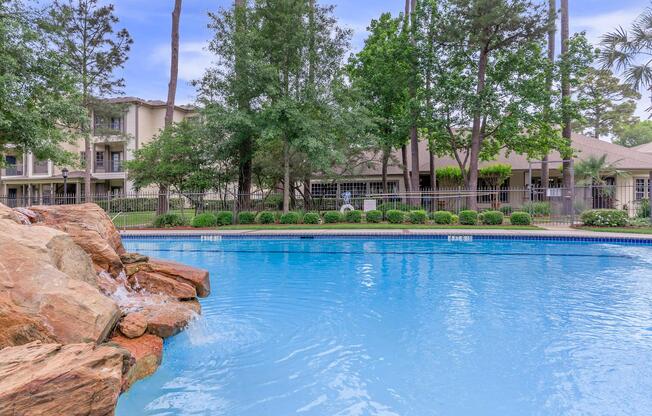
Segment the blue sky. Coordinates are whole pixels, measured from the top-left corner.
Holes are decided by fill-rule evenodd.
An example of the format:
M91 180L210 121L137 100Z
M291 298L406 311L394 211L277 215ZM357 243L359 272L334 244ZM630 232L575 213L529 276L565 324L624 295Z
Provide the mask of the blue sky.
M128 63L119 74L126 79L125 94L148 99L166 99L169 70L170 16L174 0L113 0L121 25L129 30L135 42ZM208 20L206 12L231 5L234 0L184 0L181 27L180 79L177 100L180 104L194 101L194 90L189 81L200 77L205 67L211 63L211 57L205 50L205 44L212 34L206 27ZM650 4L650 0L570 0L572 31L586 31L590 40L596 42L602 34L620 25L626 25ZM366 34L365 30L370 20L387 11L397 13L403 9L404 0L320 0L321 4L336 4L336 14L343 25L354 30L353 48L357 49L363 44ZM645 106L642 102L639 111Z

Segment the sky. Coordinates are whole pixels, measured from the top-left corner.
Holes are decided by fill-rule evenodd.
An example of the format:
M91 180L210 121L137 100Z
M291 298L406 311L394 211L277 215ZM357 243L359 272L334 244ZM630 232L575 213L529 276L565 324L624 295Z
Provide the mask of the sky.
M174 4L174 0L112 0L121 23L117 26L127 28L135 41L126 66L115 74L126 79L125 94L146 99L166 99L169 72L171 10ZM201 78L205 68L211 64L212 58L205 48L212 34L207 27L209 11L215 11L222 7L231 7L233 0L184 0L180 28L180 54L177 102L181 104L193 103L196 95L190 81ZM652 4L651 0L569 0L570 10L571 32L586 31L589 40L597 45L601 35L614 29L621 25L625 27L647 7ZM320 4L336 4L335 12L342 25L353 30L352 47L354 51L361 48L367 35L366 28L370 21L385 12L399 13L403 8L404 0L319 0ZM649 100L644 98L639 105L638 114L642 116Z

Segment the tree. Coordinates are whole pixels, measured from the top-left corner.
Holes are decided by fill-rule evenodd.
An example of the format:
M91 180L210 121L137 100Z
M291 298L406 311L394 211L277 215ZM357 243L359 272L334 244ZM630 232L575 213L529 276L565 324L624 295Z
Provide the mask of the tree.
M494 164L481 168L479 171L479 177L485 180L486 183L489 188L496 191L493 193L492 202L492 207L495 209L499 208L499 188L512 176L512 167L508 164Z
M568 151L560 153L563 159L562 168L562 179L564 191L564 213L570 213L572 209L572 197L571 190L574 180L573 176L572 143L572 115L570 109L571 99L571 70L568 64L570 45L570 37L569 14L568 0L561 0L561 57L562 61L561 84L562 114L562 136L567 145Z
M406 134L409 124L409 85L411 74L409 44L407 33L401 29L402 18L392 18L389 13L385 13L377 20L372 20L368 29L370 33L362 50L349 61L348 72L353 88L359 91L361 99L373 122L373 133L376 143L374 147L381 153L381 162L383 193L388 193L387 173L392 151L403 147L406 142Z
M525 152L530 148L541 147L524 134L535 122L535 115L530 109L540 106L549 95L545 87L546 69L550 67L544 60L540 43L548 28L547 18L543 8L525 0L453 0L442 2L431 0L422 2L421 27L435 27L432 41L437 47L429 56L433 67L429 72L433 76L425 102L433 104L428 133L437 153L451 155L459 163L469 194L469 206L473 209L477 205L476 197L479 160L492 158L499 150L505 148Z
M648 8L635 20L629 30L620 27L616 30L603 36L601 44L602 48L599 59L604 68L614 68L616 72L623 75L625 83L631 86L634 90L639 91L643 89L647 90L652 101L652 30L652 8ZM647 111L652 110L651 106Z
M606 153L600 157L590 156L587 158L578 162L575 167L575 177L579 184L588 185L594 185L603 186L608 184L604 179L608 177L623 176L627 174L620 170L613 164L608 162Z
M76 127L84 139L85 157L85 176L84 181L86 200L90 200L92 174L91 169L93 156L91 140L91 121L93 117L94 107L100 105L98 98L120 93L124 85L124 79L114 77L114 70L123 67L128 57L130 47L133 42L127 30L123 29L115 32L114 27L120 21L114 13L114 6L111 4L100 6L97 0L54 0L47 25L55 34L52 38L57 47L65 56L71 70L78 74L78 88L82 98L82 102L87 111L87 118Z
M38 24L35 12L24 7L20 2L11 1L0 3L0 155L10 147L24 153L31 152L40 159L49 159L60 164L71 162L73 158L58 145L64 142L70 142L71 138L66 132L66 128L76 125L85 118L80 96L76 91L77 75L68 69L68 57L46 41L49 35L48 29ZM2 159L0 165L5 163Z
M547 55L550 67L553 68L555 63L556 26L557 8L557 0L549 0L548 9L548 25L547 48ZM547 198L549 183L549 155L546 151L541 160L541 180L542 192L545 198ZM551 70L549 73L547 80L548 91L552 96L553 90L554 76ZM549 112L552 111L551 104L546 106L545 111Z
M174 121L175 100L178 80L179 43L179 27L182 4L182 0L175 0L175 6L172 13L171 48L171 56L170 75L166 105L166 110L164 122L165 128L171 127ZM166 213L169 207L168 198L168 188L162 185L159 190L157 213L159 215Z
M584 121L578 124L578 128L583 128L586 133L597 139L607 135L615 135L619 131L637 122L638 118L633 115L636 109L636 100L640 99L640 94L630 86L622 83L609 69L598 69L590 68L586 76L579 85L577 92L577 100L582 101Z
M627 147L633 147L652 142L652 121L646 120L625 127L617 132L614 143Z

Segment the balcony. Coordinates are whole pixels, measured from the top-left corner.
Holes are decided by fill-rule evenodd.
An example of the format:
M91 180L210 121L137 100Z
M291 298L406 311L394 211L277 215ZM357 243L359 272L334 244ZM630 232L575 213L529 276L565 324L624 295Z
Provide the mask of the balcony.
M35 175L48 175L49 173L48 165L48 161L39 161L35 159L33 162L32 167L32 174Z
M10 176L23 176L24 174L24 169L22 164L15 164L13 165L7 165L7 166L5 170L5 176L9 177Z

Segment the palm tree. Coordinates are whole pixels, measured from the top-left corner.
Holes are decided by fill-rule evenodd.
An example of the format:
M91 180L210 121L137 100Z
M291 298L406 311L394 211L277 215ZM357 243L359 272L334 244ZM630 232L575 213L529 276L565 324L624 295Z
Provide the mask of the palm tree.
M650 98L652 99L652 8L648 8L635 20L629 30L620 27L614 31L602 36L602 48L599 58L600 63L606 68L613 68L624 76L625 83L631 86L636 90L646 89L651 92ZM651 106L648 111L652 110Z
M607 161L607 156L605 153L602 157L591 156L579 162L575 165L575 175L578 185L591 185L604 186L608 184L605 178L612 177L623 177L629 175L625 172L617 169L616 165L618 161L611 163Z

